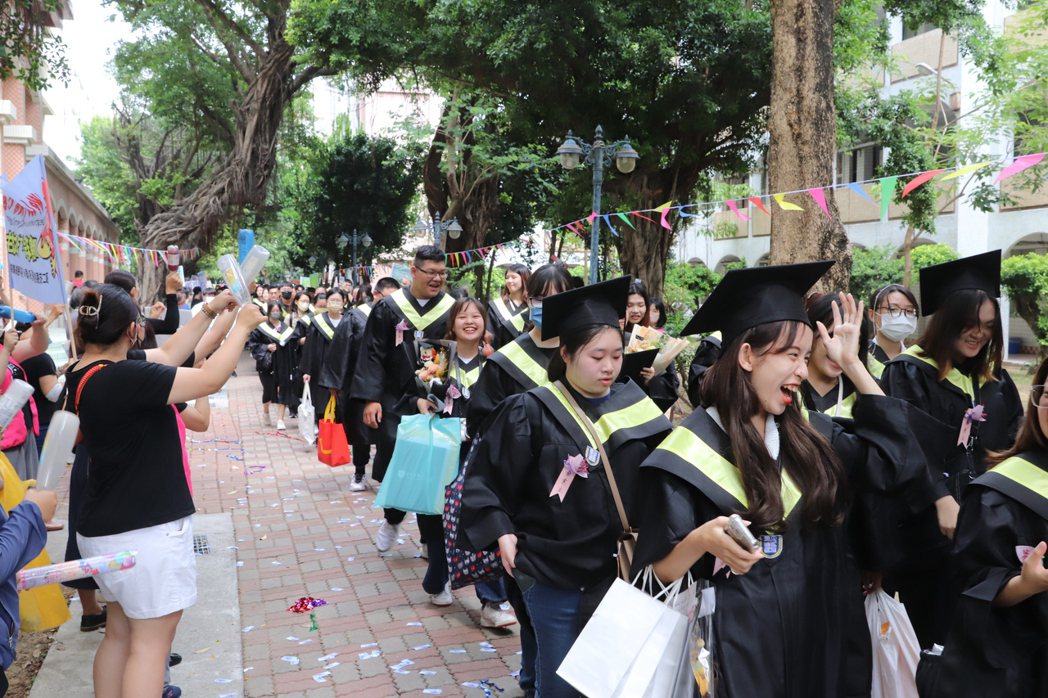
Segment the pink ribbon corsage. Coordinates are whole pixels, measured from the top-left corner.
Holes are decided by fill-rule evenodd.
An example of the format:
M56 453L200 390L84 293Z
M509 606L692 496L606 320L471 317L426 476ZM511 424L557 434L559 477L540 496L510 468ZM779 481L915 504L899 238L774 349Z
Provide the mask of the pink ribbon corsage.
M397 346L401 345L404 339L404 333L410 329L405 321L401 320L395 327L397 334L395 340L395 345Z
M588 465L582 455L576 455L570 456L563 462L563 469L553 487L550 493L550 497L557 496L562 503L568 489L576 476L584 478L588 478Z
M957 445L961 446L965 446L969 440L973 422L986 422L987 416L983 405L977 405L965 411L958 437Z
M453 384L447 388L444 402L445 406L444 409L444 413L448 415L452 415L454 399L455 400L462 396L457 387Z

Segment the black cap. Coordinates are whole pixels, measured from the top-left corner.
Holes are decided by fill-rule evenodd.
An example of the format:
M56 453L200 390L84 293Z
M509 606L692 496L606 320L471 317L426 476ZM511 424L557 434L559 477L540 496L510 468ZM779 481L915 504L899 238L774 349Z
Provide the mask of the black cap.
M629 286L631 279L630 275L564 292L544 298L542 316L542 339L546 340L560 336L563 332L583 326L596 325L618 326L619 320L625 317Z
M722 342L725 346L743 332L758 325L774 322L792 320L811 324L804 305L804 295L835 263L831 260L805 263L731 270L723 278L681 333L682 336L721 330Z
M933 314L950 294L963 290L982 290L990 297L995 299L1000 297L1001 249L923 268L920 272L921 311L924 316Z

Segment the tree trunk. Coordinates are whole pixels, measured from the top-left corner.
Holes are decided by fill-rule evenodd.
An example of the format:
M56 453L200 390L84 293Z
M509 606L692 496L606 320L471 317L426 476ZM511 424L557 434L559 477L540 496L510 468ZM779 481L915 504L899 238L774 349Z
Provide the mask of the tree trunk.
M768 183L772 193L824 186L831 183L836 147L836 119L834 101L834 78L832 58L835 0L772 0L773 61L769 124ZM838 261L819 285L824 290L845 290L850 279L851 255L845 231L840 221L832 189L824 189L829 219L811 198L792 197L804 211L783 211L773 206L771 222L771 264L784 264L827 259Z
M142 234L143 246L151 248L163 248L171 244L187 247L199 246L206 249L212 244L222 225L228 221L230 215L247 207L258 206L264 202L268 182L274 170L278 133L285 107L293 95L293 48L284 40L282 33L272 42L246 92L242 103L233 105L237 126L232 150L212 176L191 194L149 220ZM161 287L165 269L146 264L140 272L143 297L150 298L152 292Z

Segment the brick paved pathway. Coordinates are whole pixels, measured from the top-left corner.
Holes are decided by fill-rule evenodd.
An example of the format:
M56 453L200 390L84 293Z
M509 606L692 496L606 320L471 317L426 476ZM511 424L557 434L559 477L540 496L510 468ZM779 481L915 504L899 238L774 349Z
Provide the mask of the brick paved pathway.
M214 399L212 429L204 434L190 434L190 456L197 506L201 513L231 512L235 530L244 663L245 695L254 698L265 696L324 698L331 696L500 696L507 698L521 695L511 674L519 668L519 642L516 632L481 630L478 625L480 605L472 588L456 591L456 604L445 608L432 607L420 585L427 564L418 556L417 529L411 516L402 528L403 542L381 556L374 547L374 537L381 520L381 510L372 507L374 492L350 493L351 467L328 468L297 438L297 422L289 421L287 433L262 426L259 404L262 389L246 356L236 377L227 384L228 405ZM286 608L302 595L324 598L329 604L316 610L319 629L310 633L308 617L289 613ZM178 637L175 646L185 648L202 639ZM199 592L206 595L208 580L201 577Z

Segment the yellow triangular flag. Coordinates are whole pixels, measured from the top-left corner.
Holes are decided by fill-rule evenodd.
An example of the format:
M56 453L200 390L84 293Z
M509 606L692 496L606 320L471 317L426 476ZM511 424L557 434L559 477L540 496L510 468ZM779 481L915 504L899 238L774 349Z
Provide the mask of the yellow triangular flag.
M990 165L992 161L977 163L966 165L940 178L940 181L945 181L954 179L973 173Z
M672 200L665 203L654 209L654 211L661 212L669 209L672 204Z
M773 197L782 210L793 211L803 211L803 208L795 204L785 201L785 194L774 194Z

